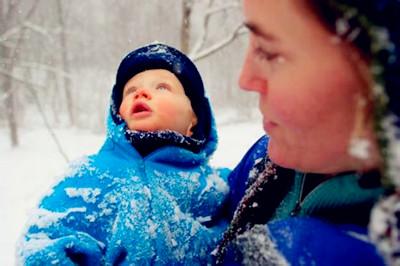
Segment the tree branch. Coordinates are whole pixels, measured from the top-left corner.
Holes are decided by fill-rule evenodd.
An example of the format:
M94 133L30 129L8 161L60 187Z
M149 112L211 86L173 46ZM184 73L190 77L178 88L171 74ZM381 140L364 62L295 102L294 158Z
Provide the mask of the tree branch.
M10 93L10 91L8 91L4 93L0 98L0 102L5 101L5 99L7 99L9 97Z
M22 26L21 25L17 25L17 26L11 28L7 30L7 31L0 35L0 43L3 42L7 41L11 36L19 33L21 29Z
M69 159L68 157L64 151L60 142L57 136L52 128L51 129L50 123L45 113L41 103L37 94L33 87L33 85L41 88L45 88L45 86L39 85L25 80L0 69L0 74L2 74L8 76L12 78L16 81L26 84L28 89L31 93L35 101L36 105L45 125L45 126L54 142L56 145L58 150L61 155L65 160L68 164Z
M46 37L52 41L54 41L54 39L51 33L45 28L35 24L29 21L26 21L14 27L7 30L7 31L0 35L0 43L8 41L12 36L17 34L21 32L23 30L28 29L32 31L40 34Z
M209 16L214 14L220 12L227 10L228 9L241 7L240 6L238 3L230 3L228 4L212 8L207 9L205 13L205 16Z
M34 62L19 62L17 66L15 67L26 68L31 68L37 70L42 70L54 73L62 77L69 78L67 79L72 79L72 75L59 68L47 65ZM0 61L0 62L9 63L11 63L11 59L4 59Z
M203 23L201 32L199 40L196 42L193 48L189 54L189 57L192 57L190 56L196 54L200 51L204 44L206 40L208 31L209 19L211 14L210 13L203 15ZM213 5L213 0L210 0L208 3L208 8Z
M245 29L243 23L240 23L234 30L230 35L218 42L205 49L202 51L200 51L196 54L190 55L190 57L193 61L197 61L202 59L216 52L226 46L230 43L237 37L248 32Z
M45 28L35 24L29 21L25 21L23 24L24 27L33 31L34 32L38 33L46 37L51 40L54 40L52 34Z

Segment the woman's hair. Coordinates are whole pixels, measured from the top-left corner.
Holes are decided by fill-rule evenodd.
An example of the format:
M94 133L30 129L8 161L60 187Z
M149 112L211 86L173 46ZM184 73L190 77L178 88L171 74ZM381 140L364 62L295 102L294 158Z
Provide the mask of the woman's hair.
M343 41L349 43L359 51L370 64L370 72L374 81L372 90L374 106L374 125L379 144L381 154L384 160L384 182L400 185L400 178L394 169L399 169L397 165L393 164L393 156L397 153L390 148L396 146L394 141L399 141L400 135L400 106L399 102L400 96L400 1L396 0L302 0L305 5L326 27L330 31ZM391 180L386 178L390 176Z
M347 2L345 1L319 0L304 0L306 5L326 27L331 32L346 41L350 41L361 53L367 60L372 57L370 49L370 43L371 41L368 35L368 31L364 28L360 27L359 23L355 17L352 17L351 7L339 2ZM347 1L348 2L355 2L353 1ZM358 8L357 6L352 8Z
M368 61L370 65L370 72L374 82L372 90L374 105L374 124L381 154L383 159L382 176L382 183L388 187L396 186L397 193L377 202L372 212L369 227L369 236L383 256L387 264L394 265L400 265L400 246L399 242L400 212L400 102L400 0L302 0L307 8L333 33L344 41L351 43Z

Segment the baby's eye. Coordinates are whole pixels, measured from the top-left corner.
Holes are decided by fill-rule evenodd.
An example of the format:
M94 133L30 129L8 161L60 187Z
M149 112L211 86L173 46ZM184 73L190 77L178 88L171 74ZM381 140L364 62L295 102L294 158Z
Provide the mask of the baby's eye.
M160 84L155 88L158 90L170 90L169 86L165 84Z

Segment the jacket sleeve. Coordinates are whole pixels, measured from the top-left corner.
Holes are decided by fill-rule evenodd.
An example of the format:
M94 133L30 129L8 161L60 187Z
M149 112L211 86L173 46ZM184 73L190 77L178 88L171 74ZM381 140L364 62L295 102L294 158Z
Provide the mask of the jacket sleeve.
M232 217L235 210L241 199L244 195L246 189L248 185L248 181L251 176L254 169L254 165L261 160L266 159L267 153L268 137L264 135L259 139L253 145L247 152L244 156L239 163L229 175L228 178L228 185L230 189L229 196L227 202L227 216Z
M74 265L74 263L81 263L98 264L102 257L107 227L109 227L106 218L112 214L115 207L110 203L111 199L103 196L103 184L97 181L98 174L90 165L82 163L75 166L73 172L56 185L48 195L43 198L38 208L33 214L30 219L27 230L23 237L18 249L19 261L24 265L56 264L67 265Z
M155 246L159 255L157 258L161 265L204 265L213 263L211 254L216 245L221 238L223 232L227 226L227 222L220 220L207 227L201 220L195 218L189 213L182 212L176 201L170 198L167 192L160 190L154 200L156 208L155 212L158 213L157 217L153 217L158 225L155 230L157 235Z
M234 262L239 264L260 265L333 265L384 265L383 261L377 252L373 244L369 241L366 228L361 227L354 225L339 225L330 223L319 219L300 217L272 221L266 225L257 225L237 237L228 253L225 262L229 263Z

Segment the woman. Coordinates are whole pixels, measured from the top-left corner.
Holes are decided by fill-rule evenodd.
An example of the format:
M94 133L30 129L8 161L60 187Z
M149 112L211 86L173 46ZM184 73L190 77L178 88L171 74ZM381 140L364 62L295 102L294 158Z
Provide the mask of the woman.
M217 263L319 265L379 265L385 262L391 264L399 263L399 249L393 243L397 240L395 203L400 201L395 194L388 198L384 195L392 193L400 163L396 143L398 135L400 109L396 102L400 94L400 54L399 50L400 34L400 0L243 0L245 23L250 32L249 46L242 70L239 83L242 88L259 94L259 107L263 116L263 124L268 137L261 138L248 152L229 178L231 189L230 213L233 217L231 224L217 250ZM369 224L370 234L376 245L372 245L367 234ZM376 206L371 217L371 209Z

